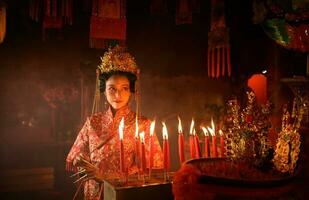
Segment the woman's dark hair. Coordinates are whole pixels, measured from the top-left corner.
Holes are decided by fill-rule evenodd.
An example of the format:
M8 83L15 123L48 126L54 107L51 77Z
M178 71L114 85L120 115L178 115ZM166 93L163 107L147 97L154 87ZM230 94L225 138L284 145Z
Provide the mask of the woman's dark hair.
M130 92L134 93L135 91L135 82L137 79L136 75L133 74L129 72L117 71L111 71L113 72L105 73L100 74L99 78L100 84L100 91L101 93L105 91L106 87L106 82L110 77L114 75L125 76L127 77L129 81L130 91Z

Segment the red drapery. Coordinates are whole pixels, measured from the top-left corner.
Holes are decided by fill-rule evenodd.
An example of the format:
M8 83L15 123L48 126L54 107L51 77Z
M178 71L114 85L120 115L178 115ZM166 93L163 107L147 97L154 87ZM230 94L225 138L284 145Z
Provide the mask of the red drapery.
M111 1L101 0L93 0L92 5L92 14L90 22L89 44L91 48L106 48L106 40L118 40L121 45L124 45L126 40L126 28L125 5L125 0L115 0Z

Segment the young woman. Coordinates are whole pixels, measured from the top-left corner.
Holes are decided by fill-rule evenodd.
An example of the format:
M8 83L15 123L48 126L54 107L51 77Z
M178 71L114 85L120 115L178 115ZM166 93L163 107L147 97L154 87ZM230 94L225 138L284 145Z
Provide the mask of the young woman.
M121 47L117 46L104 54L101 65L99 66L100 72L100 91L104 93L109 106L106 112L100 112L95 114L88 118L83 127L80 131L67 157L67 170L74 171L77 166L81 166L85 171L87 180L84 185L84 191L85 199L91 199L91 200L103 198L102 190L103 186L103 179L108 179L118 177L120 173L119 164L120 159L119 156L119 136L118 129L121 119L124 118L124 135L123 142L126 168L129 175L134 174L138 172L137 157L135 149L136 119L136 114L130 110L128 103L131 96L135 91L135 82L138 69L132 56L126 52ZM150 121L143 117L138 117L138 133L145 131L146 159L149 149ZM157 137L154 135L153 161L154 160L153 168L162 168L162 152ZM91 165L87 164L88 161Z

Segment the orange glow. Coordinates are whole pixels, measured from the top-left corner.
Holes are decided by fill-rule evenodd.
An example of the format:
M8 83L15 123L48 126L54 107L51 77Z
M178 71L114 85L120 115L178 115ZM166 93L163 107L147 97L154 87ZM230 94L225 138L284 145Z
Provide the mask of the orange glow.
M247 85L252 89L256 96L256 99L258 104L265 104L267 100L267 79L265 75L261 74L255 74L248 79Z

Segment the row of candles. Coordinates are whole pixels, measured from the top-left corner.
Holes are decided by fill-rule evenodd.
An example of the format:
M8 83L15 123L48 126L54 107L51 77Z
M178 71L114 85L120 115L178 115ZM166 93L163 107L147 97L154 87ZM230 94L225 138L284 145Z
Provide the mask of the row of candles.
M202 156L200 145L199 138L194 127L194 122L193 118L190 127L189 145L190 151L190 155L191 159L205 157L205 158L214 157L218 157L217 136L213 120L211 122L211 127L201 127L204 134L205 143L204 144L204 155ZM138 163L142 173L144 174L146 167L145 135L145 132L138 133L138 124L136 119L135 147L135 151L138 158ZM164 171L168 171L170 167L170 155L168 133L166 125L163 121L162 123L163 150L163 165ZM185 140L180 118L178 116L178 150L180 163L183 163L185 160ZM120 171L125 174L126 170L124 160L125 160L124 155L123 137L124 131L124 119L123 117L119 125L120 152ZM155 127L155 121L152 121L150 126L149 149L149 172L150 174L153 166L153 154L154 142L153 138ZM220 136L220 157L225 157L225 149L223 132L220 129L218 132ZM211 137L211 146L210 148L210 135Z

